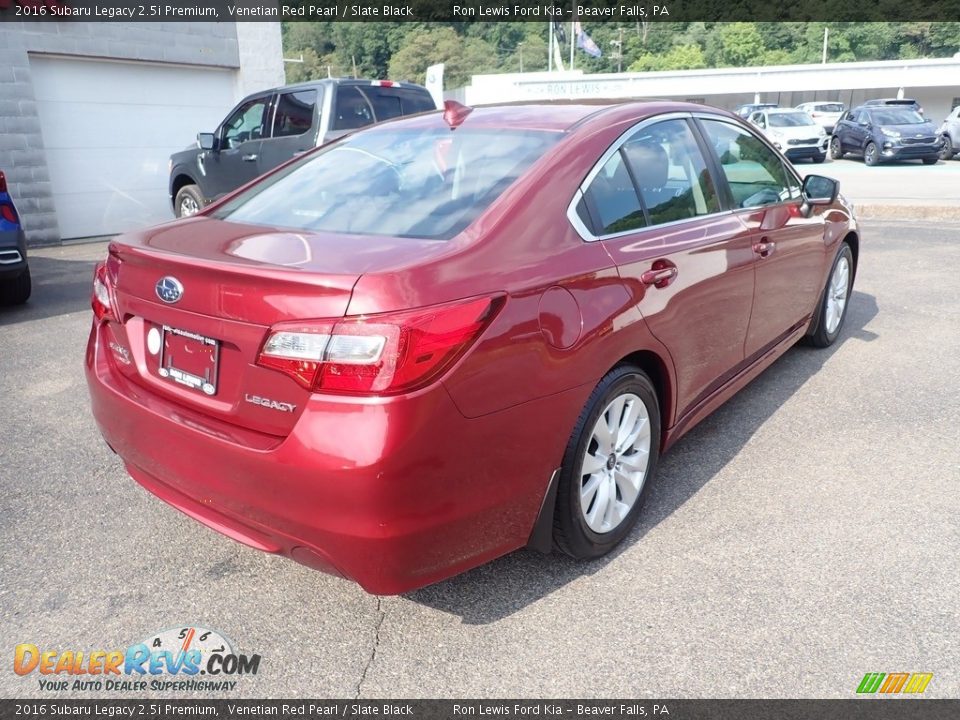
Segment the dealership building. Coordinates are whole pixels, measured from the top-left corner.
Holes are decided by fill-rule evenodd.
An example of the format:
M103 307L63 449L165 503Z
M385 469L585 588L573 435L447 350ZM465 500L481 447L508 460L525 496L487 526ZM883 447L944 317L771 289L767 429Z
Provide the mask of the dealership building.
M471 105L505 102L549 100L659 98L691 101L729 109L743 103L774 102L789 108L813 100L838 101L851 108L870 98L889 97L910 97L920 101L927 117L939 123L960 101L960 57L934 59L688 70L678 71L598 74L585 74L580 71L568 72L486 75L474 75L470 85L447 95Z
M169 155L190 145L198 131L211 131L243 95L284 83L280 23L220 22L127 23L123 22L12 22L0 24L0 170L4 171L22 217L29 244L43 244L78 238L103 236L173 218L167 187Z

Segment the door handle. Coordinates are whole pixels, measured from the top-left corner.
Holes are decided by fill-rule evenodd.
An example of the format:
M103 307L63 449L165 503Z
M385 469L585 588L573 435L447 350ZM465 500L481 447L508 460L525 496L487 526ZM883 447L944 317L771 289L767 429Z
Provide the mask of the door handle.
M242 160L246 162L253 162L257 160L258 155L256 154L244 154L246 155L242 155Z
M657 288L661 288L665 287L671 283L677 275L678 271L676 267L669 266L648 270L642 273L640 278L643 285L651 285Z
M753 251L762 257L768 257L776 250L776 244L764 238L760 241L753 244Z

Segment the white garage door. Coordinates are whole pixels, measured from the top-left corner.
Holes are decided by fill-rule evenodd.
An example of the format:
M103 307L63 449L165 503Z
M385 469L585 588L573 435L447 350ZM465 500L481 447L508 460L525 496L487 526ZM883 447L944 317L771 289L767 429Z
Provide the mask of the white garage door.
M170 154L188 146L200 131L212 131L234 103L234 71L132 62L93 61L30 55L30 65L58 222L62 238L78 238L113 234L169 220L173 217L168 195L168 162Z

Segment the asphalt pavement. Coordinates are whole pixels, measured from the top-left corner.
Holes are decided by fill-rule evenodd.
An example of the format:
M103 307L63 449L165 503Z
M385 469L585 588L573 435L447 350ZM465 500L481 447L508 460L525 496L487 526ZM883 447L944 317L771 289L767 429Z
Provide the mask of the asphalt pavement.
M166 628L197 626L220 630L244 653L262 655L258 675L242 677L224 697L851 697L866 672L933 672L926 696L960 697L960 362L960 225L866 222L861 263L842 338L828 351L796 347L665 455L639 525L613 556L590 564L521 550L472 572L406 596L377 598L351 583L236 544L188 518L140 489L102 442L90 416L81 362L90 321L89 290L93 262L106 252L103 243L34 251L35 295L25 308L0 311L0 579L0 650L7 655L0 681L0 697L54 697L39 687L37 672L21 677L10 670L14 646L24 642L59 651L123 649ZM178 693L68 692L59 697L177 697Z

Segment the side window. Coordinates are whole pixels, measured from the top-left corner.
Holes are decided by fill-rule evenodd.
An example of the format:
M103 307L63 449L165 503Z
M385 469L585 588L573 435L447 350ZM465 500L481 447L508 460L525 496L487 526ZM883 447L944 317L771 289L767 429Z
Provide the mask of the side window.
M438 110L432 97L428 93L407 89L401 89L399 92L403 106L403 110L404 114L413 114Z
M766 123L762 112L757 112L752 115L750 120L759 127L766 128Z
M592 224L594 231L597 235L607 235L641 228L646 224L644 214L634 185L624 161L621 149L604 164L585 193L585 202L594 220Z
M651 226L719 212L720 207L718 195L701 150L687 120L675 119L656 123L643 129L623 145L622 152L638 187Z
M844 115L844 119L850 122L854 122L854 115L853 111L849 111Z
M269 98L260 98L244 104L233 113L222 126L222 145L226 148L234 148L250 140L257 140L263 138L264 121Z
M746 208L777 204L799 196L799 188L796 180L787 170L779 157L759 139L745 129L726 122L703 119L702 124L709 142L713 145L720 160L722 170L730 188L735 207Z
M306 90L297 92L280 93L274 118L272 136L276 138L302 135L310 130L313 125L317 96L317 90Z
M374 122L374 112L369 102L355 85L338 86L335 107L335 116L332 130L349 130L363 127Z

